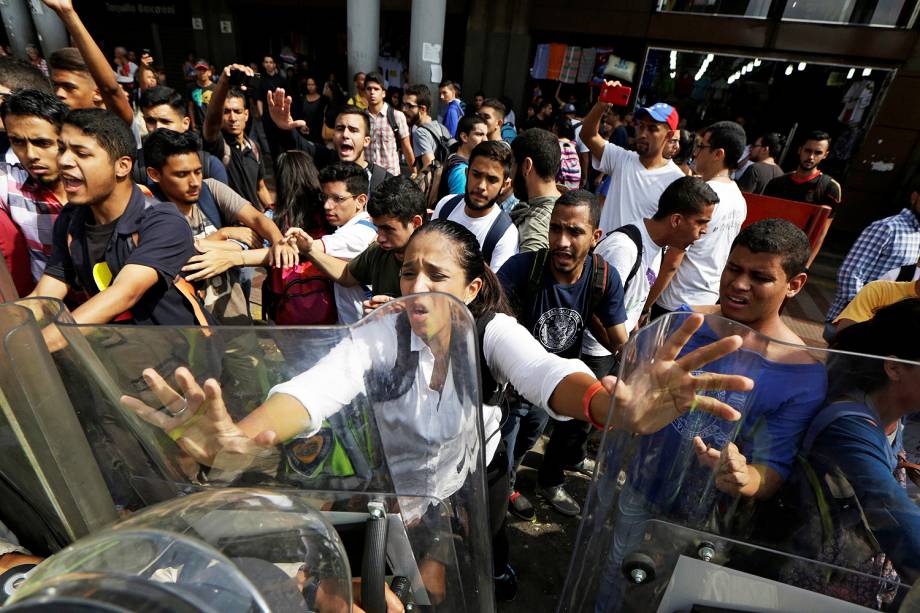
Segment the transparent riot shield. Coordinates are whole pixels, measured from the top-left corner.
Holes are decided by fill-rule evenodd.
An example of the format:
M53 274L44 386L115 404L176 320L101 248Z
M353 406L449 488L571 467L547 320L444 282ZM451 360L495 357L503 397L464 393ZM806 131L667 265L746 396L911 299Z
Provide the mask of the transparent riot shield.
M114 606L129 611L174 611L235 613L264 612L345 612L352 601L352 581L345 547L334 527L311 503L309 492L280 493L258 488L220 488L193 494L150 507L102 532L85 538L44 562L9 602L10 610L62 609L79 605Z
M920 364L800 347L771 340L720 316L709 316L684 349L682 354L729 335L741 335L742 348L704 367L705 372L744 375L755 383L749 392L706 392L740 411L740 421L724 421L694 407L657 433L640 436L614 431L606 433L598 453L598 468L588 496L559 610L580 612L685 611L815 611L900 610L920 567L920 511L913 502L916 487L908 481L900 452L919 424L893 414L890 404L879 404L878 394L894 376L904 385L920 386ZM650 403L656 392L652 366L666 340L688 315L672 314L643 329L626 347L619 376Z
M59 436L82 440L89 448L115 509L123 515L190 492L231 487L254 487L311 492L311 503L328 517L345 544L354 577L363 577L362 594L382 598L382 580L398 578L412 586L407 597L419 605L446 611L492 611L491 558L485 491L485 457L475 332L471 317L464 304L446 295L428 294L395 300L352 327L199 327L83 326L73 324L55 301L19 301L33 313L27 326L54 350L32 342L27 348L55 366L20 383L38 389L50 379L62 383L79 427ZM29 412L28 399L12 409Z

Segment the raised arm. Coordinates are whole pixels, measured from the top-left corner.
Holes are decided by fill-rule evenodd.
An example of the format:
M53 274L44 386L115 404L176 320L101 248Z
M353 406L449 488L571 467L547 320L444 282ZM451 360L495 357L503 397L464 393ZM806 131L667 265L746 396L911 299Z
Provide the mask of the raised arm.
M224 68L213 92L210 100L202 129L202 133L203 139L207 142L213 142L217 140L223 120L224 104L230 89L229 75L232 70L238 70L243 72L250 77L254 75L252 69L247 66L236 64L232 64Z
M309 234L299 228L291 228L286 233L286 238L299 249L300 253L307 257L327 276L344 287L355 287L360 283L352 276L347 267L348 262L325 253L322 241L312 239Z
M604 150L607 145L607 141L599 134L600 123L603 117L609 109L611 105L598 101L584 118L581 129L580 136L581 141L589 150L592 156L599 160L602 158Z
M134 120L134 115L126 94L116 80L115 75L108 61L84 25L72 4L72 0L43 0L43 2L59 16L84 60L90 73L94 80L107 109L115 114L130 126Z

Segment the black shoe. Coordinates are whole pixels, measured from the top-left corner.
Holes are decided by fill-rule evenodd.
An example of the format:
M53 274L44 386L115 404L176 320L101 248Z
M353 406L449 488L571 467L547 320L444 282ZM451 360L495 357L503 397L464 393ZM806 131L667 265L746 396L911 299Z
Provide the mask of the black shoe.
M494 578L495 596L497 601L512 601L516 596L518 587L517 582L516 573L510 565L506 565L506 569L503 574Z
M536 517L534 508L527 498L515 489L509 498L508 510L514 516L528 522L536 522Z
M539 493L557 512L568 517L576 517L581 511L580 506L564 488L562 485L545 488L540 488Z

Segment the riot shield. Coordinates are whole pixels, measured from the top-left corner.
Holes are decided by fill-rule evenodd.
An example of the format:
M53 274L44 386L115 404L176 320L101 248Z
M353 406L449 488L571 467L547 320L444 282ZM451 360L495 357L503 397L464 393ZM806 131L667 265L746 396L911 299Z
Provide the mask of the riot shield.
M323 514L310 504L310 493L301 492L280 493L262 489L220 488L181 497L144 510L109 529L81 540L43 563L9 602L12 610L29 610L33 607L108 605L130 611L149 610L231 613L302 611L333 612L346 611L352 600L351 577L347 555L339 535Z
M466 306L448 295L429 294L396 300L351 327L211 327L80 326L70 322L66 310L48 308L49 301L17 303L35 313L28 324L50 344L54 368L27 381L37 389L49 379L62 383L79 427L65 434L88 445L115 509L125 515L185 493L231 487L259 487L282 491L310 491L311 503L329 517L345 544L354 576L402 577L410 583L413 602L445 611L492 610L490 535L486 510L484 445L475 328ZM244 430L259 426L252 438L227 436L215 423L215 402L181 387L188 378L220 389L224 422ZM31 343L30 350L49 358L42 344ZM29 412L28 401L21 401L15 410ZM269 443L256 436L270 431ZM189 371L177 377L179 367Z
M741 335L742 348L704 367L705 372L748 376L755 384L749 392L706 392L740 411L740 421L725 421L693 408L657 433L640 436L614 431L606 433L598 453L598 469L590 488L559 610L584 612L633 611L793 611L899 610L920 566L920 511L913 503L898 452L916 424L893 417L889 408L879 409L876 394L892 372L908 373L914 386L920 385L920 364L809 348L773 341L721 316L708 316L683 353L729 335ZM626 347L619 376L633 388L655 396L649 366L670 334L688 315L679 313L664 317L642 330Z

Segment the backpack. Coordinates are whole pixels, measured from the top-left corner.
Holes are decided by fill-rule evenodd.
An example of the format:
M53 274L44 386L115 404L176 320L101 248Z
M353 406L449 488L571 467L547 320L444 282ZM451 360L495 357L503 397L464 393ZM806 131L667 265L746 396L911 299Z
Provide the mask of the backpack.
M913 281L914 276L917 270L917 265L916 263L910 264L900 267L896 281L899 282L904 282Z
M624 293L627 291L632 281L638 272L642 262L644 252L643 247L641 234L638 228L632 224L627 224L609 232L605 236L603 240L615 233L622 233L632 240L638 250L636 259L627 277L623 282Z
M437 201L438 201L449 194L449 183L448 178L455 167L465 164L468 164L468 159L455 152L448 157L444 165L441 175L441 179L438 186Z
M556 182L564 186L568 189L577 189L581 182L581 167L577 151L574 144L560 142L561 157L559 170L556 177Z
M592 252L594 267L589 287L588 312L589 316L595 312L606 293L609 265L605 259ZM519 298L520 302L519 307L524 307L534 304L541 285L548 259L549 251L546 247L536 252L528 280L527 286L524 295Z
M491 262L495 247L508 229L513 223L511 217L504 210L500 210L500 212L493 222L488 231L481 247L484 260L487 264ZM457 194L445 203L441 209L436 219L442 219L447 220L452 212L464 201L465 194Z
M806 432L792 472L779 491L768 501L760 502L755 513L755 539L774 549L796 552L797 556L779 570L781 582L824 593L830 592L848 601L876 609L886 590L885 582L896 577L890 563L873 533L863 507L846 475L832 458L811 454L815 439L838 418L856 416L877 422L878 418L865 404L854 402L834 402L818 412ZM845 576L834 572L833 568L838 566L853 569L875 577ZM814 560L825 564L816 564L808 560Z
M510 144L515 139L517 135L517 131L513 124L507 122L502 125L501 132L501 136L504 141Z
M334 293L334 282L310 262L302 262L291 268L272 268L270 272L269 289L264 299L265 311L269 318L278 325L327 325L336 323L338 316Z
M444 181L445 165L451 155L450 148L455 141L447 138L426 126L418 126L418 129L425 130L434 137L436 145L433 162L416 174L415 183L426 196L428 208L432 208L438 200L441 193L441 185Z

